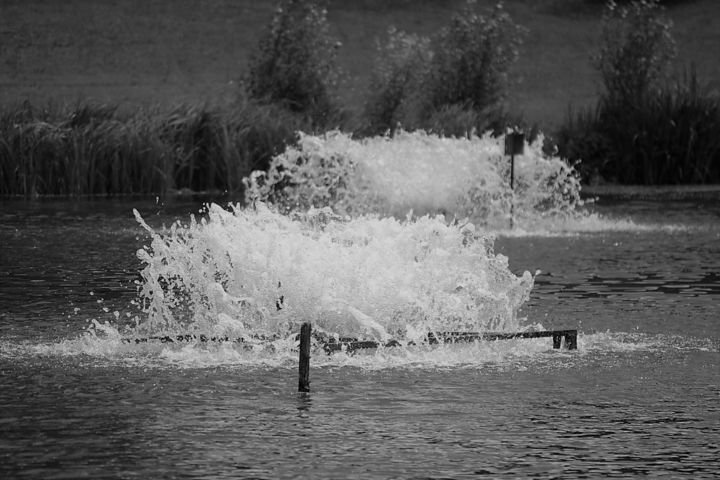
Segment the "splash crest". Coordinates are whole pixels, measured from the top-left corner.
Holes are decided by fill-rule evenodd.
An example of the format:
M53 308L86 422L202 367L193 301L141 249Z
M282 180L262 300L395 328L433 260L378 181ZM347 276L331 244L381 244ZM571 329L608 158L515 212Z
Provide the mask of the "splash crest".
M350 135L335 131L319 136L300 134L298 143L273 159L267 172L258 170L245 180L247 202L262 201L273 203L285 212L330 206L340 215L357 216L369 213L403 218L409 210L418 215L442 213L459 219L468 218L476 224L495 229L505 229L510 223L524 230L535 230L548 222L567 224L568 220L588 216L581 208L580 183L576 171L560 158L546 155L542 152L543 137L525 146L525 154L515 157L514 189L510 189L510 161L504 154L504 137L480 136L472 135L466 138L446 138L422 131L398 132L393 137L385 136L355 140Z
M519 277L510 272L507 258L493 252L494 238L469 223L446 222L442 216L399 219L368 216L342 218L327 207L289 216L277 213L260 202L248 210L232 204L227 210L213 203L207 207L207 216L184 225L177 221L165 234L153 231L136 212L137 220L152 233L152 244L137 252L143 264L140 297L144 320L135 326L134 333L198 333L252 338L289 336L298 332L300 323L311 320L315 329L334 336L356 335L383 341L391 337L417 342L431 331L508 331L520 328L517 311L529 295L535 278L528 272Z

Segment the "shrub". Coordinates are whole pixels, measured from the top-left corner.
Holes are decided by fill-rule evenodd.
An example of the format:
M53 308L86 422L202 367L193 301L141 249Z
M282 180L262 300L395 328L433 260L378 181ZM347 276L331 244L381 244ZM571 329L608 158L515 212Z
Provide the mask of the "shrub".
M627 6L619 7L613 0L607 3L602 19L601 48L592 61L600 74L605 90L604 94L609 100L624 103L632 103L650 93L664 73L670 61L675 56L675 44L670 32L673 23L665 17L664 10L656 0L634 0Z
M595 108L574 115L571 111L558 133L558 144L561 155L573 161L582 159L580 170L586 180L601 177L622 183L653 184L698 183L720 180L720 103L717 95L699 85L694 69L673 83L664 78L667 64L676 52L670 30L671 24L657 0L635 0L620 8L613 2L608 2L602 22L602 46L594 61L605 87Z
M379 45L365 113L370 133L380 133L400 127L407 129L423 129L456 134L468 134L473 128L483 131L489 128L494 129L504 121L503 102L507 93L508 69L517 60L523 29L515 24L499 3L488 13L480 12L475 0L468 0L464 7L452 17L450 24L429 39L391 29L385 45ZM460 112L459 120L451 116ZM459 132L464 124L468 130Z
M377 52L371 77L369 93L365 105L364 116L371 134L383 133L395 129L398 124L407 123L412 114L413 103L417 103L422 80L425 75L432 55L429 38L403 32L391 27L388 32L388 39L386 43L377 45Z
M335 63L336 51L339 45L330 35L325 9L308 0L282 0L278 5L267 32L260 40L258 50L251 56L246 84L247 93L251 98L265 102L279 103L292 111L307 114L316 124L322 124L334 106L332 98L338 75Z
M583 112L575 116L571 114L558 135L558 143L561 155L572 160L583 160L580 170L586 180L598 174L610 180L632 184L666 184L719 182L720 178L720 96L701 86L693 69L674 83L663 86L653 95L646 95L632 106L622 104L605 97L601 98L595 110Z
M428 76L424 83L430 111L434 111L449 105L460 105L478 110L494 109L498 107L507 95L508 69L519 58L518 50L524 30L513 22L510 16L503 8L500 1L487 16L478 12L475 0L468 0L464 8L453 16L449 26L441 30L433 42L433 55Z

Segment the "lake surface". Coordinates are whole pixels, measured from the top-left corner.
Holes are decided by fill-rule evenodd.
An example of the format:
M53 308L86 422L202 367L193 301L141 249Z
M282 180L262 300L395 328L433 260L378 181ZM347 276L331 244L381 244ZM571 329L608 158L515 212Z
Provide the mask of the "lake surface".
M496 240L495 251L508 256L513 273L541 270L521 315L545 328L579 328L578 351L552 350L550 339L489 342L400 351L372 351L356 355L312 356L310 394L297 393L297 358L244 351L233 345L133 345L100 339L87 328L93 321L124 323L137 312L133 305L140 262L134 253L149 240L132 215L136 207L150 225L159 227L198 210L193 202L117 201L5 201L0 209L0 478L466 478L479 476L516 478L665 476L669 478L717 478L720 471L720 206L715 202L650 201L600 202L593 208L612 221L592 231L557 234L504 232Z

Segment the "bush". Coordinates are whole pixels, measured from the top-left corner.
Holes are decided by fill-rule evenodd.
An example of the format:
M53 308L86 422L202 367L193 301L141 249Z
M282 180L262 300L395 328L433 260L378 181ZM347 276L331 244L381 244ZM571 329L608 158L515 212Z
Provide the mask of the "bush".
M371 78L369 91L365 106L364 116L371 135L394 130L399 124L406 123L413 115L411 110L418 100L417 96L422 86L421 82L426 73L432 55L429 38L408 34L391 27L388 32L387 44L377 44L377 54Z
M442 30L435 38L433 44L434 53L425 85L430 110L434 111L449 105L460 105L478 110L494 109L501 105L507 94L508 72L509 68L517 59L519 55L518 50L524 30L513 22L508 13L504 11L500 1L487 16L478 13L475 0L468 0L464 8L452 17L450 25Z
M406 129L422 128L436 131L455 132L462 123L471 127L462 134L469 133L472 127L481 131L495 127L504 120L503 103L507 93L508 69L517 60L523 29L514 23L499 3L487 14L480 13L474 0L468 0L463 9L453 16L449 25L430 39L408 34L391 29L386 43L379 46L365 113L366 119L372 134L395 129L399 125ZM462 118L459 123L449 118L447 112L461 112ZM452 123L445 126L444 121L449 119Z
M644 96L632 106L603 97L594 111L586 111L574 117L570 114L566 123L558 134L558 143L561 155L572 160L583 160L580 170L586 180L598 175L610 180L630 184L668 184L720 182L720 96L700 86L694 70L674 83L662 87L653 95Z
M557 137L560 154L572 161L583 160L579 168L585 180L604 179L631 184L662 184L720 182L720 100L716 94L699 85L694 69L675 82L668 81L665 74L668 63L675 53L675 46L670 32L671 24L657 0L634 0L627 6L619 7L613 2L608 3L602 22L602 46L594 61L605 87L595 108L574 114L570 112Z
M673 23L665 17L664 10L656 0L634 0L627 6L619 7L613 0L607 3L602 19L601 48L592 61L600 74L605 90L604 95L611 101L631 104L650 94L664 74L669 63L675 54L675 44L670 32Z
M278 5L267 32L260 40L258 50L251 56L246 84L247 93L251 98L264 102L279 103L294 112L304 113L317 124L323 125L333 107L333 91L336 87L338 74L335 64L336 51L339 45L330 35L325 9L308 0L282 0Z

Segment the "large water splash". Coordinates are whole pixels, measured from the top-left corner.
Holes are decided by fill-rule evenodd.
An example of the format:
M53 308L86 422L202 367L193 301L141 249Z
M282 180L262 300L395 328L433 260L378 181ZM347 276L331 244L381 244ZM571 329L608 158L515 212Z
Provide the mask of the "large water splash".
M178 333L240 338L253 348L252 361L267 353L270 345L274 360L291 358L300 322L311 321L318 332L335 335L422 343L429 331L516 331L524 328L517 311L528 297L534 280L528 271L518 278L508 270L507 258L493 253L493 238L470 223L507 234L518 234L594 228L597 219L581 210L580 187L574 171L558 158L543 156L539 141L527 146L525 155L516 157L515 190L509 187L509 162L503 155L502 138L476 137L449 139L419 132L356 141L344 134L333 132L321 137L302 135L297 146L276 157L267 173L256 172L247 180L249 207L232 206L227 210L211 204L200 220L191 217L189 224L175 223L170 230L153 231L136 212L137 220L152 234L152 244L137 252L144 265L139 299L143 313L128 334L132 337ZM100 337L125 350L120 333L113 326L96 324L85 338L93 346ZM246 361L242 350L221 348L235 360ZM263 201L275 204L270 210Z
M319 137L301 134L297 145L274 158L267 172L257 170L246 181L246 201L251 202L258 200L274 203L285 212L330 206L337 214L353 216L369 213L403 218L410 210L417 215L443 213L459 219L468 218L476 224L499 230L512 225L521 230L531 231L552 224L566 225L568 221L586 217L588 213L581 211L580 184L576 172L558 157L548 156L542 152L542 138L525 145L525 153L515 157L514 189L510 189L510 161L504 154L504 137L495 138L489 135L464 138L445 138L420 131L412 132L398 132L394 137L377 137L355 140L345 133L331 132Z
M139 220L152 234L152 244L137 253L144 264L140 294L146 320L136 327L134 334L162 332L198 333L246 338L285 338L298 332L300 322L311 321L317 330L332 335L419 341L432 331L462 331L515 330L521 327L517 312L533 286L533 276L526 271L520 278L509 271L507 258L492 251L493 238L480 232L471 223L446 222L444 217L423 217L402 220L365 216L345 220L326 208L290 216L276 213L261 203L252 208L208 206L205 218L185 225L176 222L166 234L156 233L136 214Z

